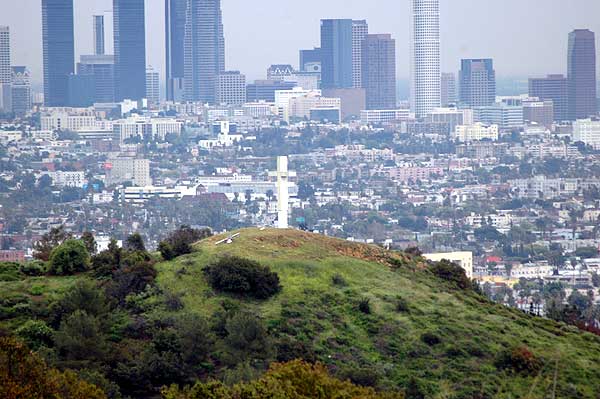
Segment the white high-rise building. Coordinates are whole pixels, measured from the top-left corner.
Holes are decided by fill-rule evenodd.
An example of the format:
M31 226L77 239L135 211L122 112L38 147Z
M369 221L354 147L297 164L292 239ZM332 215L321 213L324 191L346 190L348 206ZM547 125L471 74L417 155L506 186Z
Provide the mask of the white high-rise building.
M363 88L362 77L362 51L363 43L368 33L368 25L366 20L352 20L352 72L353 88Z
M0 26L0 110L8 111L8 112L12 111L11 84L11 68L10 35L8 26Z
M592 147L596 150L600 149L600 121L596 121L591 119L581 119L583 120L578 120L573 123L573 129L572 142L582 142Z
M441 83L440 60L440 21L439 0L411 0L411 17L410 21L411 29L411 109L418 116L422 116L441 106Z
M246 77L238 71L226 71L216 76L215 97L215 103L219 105L243 105L246 101Z
M146 68L146 97L149 103L154 105L158 105L160 101L159 75L159 73L155 71L151 65Z

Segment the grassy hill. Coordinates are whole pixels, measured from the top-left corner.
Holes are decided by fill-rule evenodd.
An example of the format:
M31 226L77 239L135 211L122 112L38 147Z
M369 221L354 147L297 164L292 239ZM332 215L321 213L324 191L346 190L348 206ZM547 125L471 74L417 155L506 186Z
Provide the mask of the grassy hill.
M273 340L279 343L278 359L282 361L297 358L322 361L337 376L385 390L406 389L409 398L597 398L600 391L600 338L565 325L534 317L490 302L470 290L463 290L434 276L420 258L294 230L244 229L232 244L215 245L223 236L212 237L195 245L196 252L156 265L158 293L139 296L135 305L150 324L186 314L195 314L207 318L224 309L224 303L254 312L263 319ZM282 291L268 300L260 301L216 292L207 284L202 268L225 254L252 259L270 267L280 277ZM6 298L25 297L33 307L50 301L77 281L75 277L51 278L42 277L10 282L0 282L0 290ZM12 310L4 301L1 325L13 330L21 323L18 310ZM181 303L175 308L165 305L165 293Z
M203 279L202 267L219 256L234 255L250 258L268 266L279 275L283 289L280 294L267 301L250 301L228 296L260 314L267 322L272 335L300 342L319 360L327 364L340 375L376 380L379 387L390 389L412 385L435 398L459 397L544 398L551 394L555 386L556 397L596 398L600 388L600 339L567 326L531 316L487 301L472 292L459 290L440 280L425 270L423 264L402 254L392 254L376 247L355 244L298 231L289 231L246 229L232 244L214 245L225 236L214 237L196 245L199 252L157 265L159 286L183 297L184 311L205 314L218 309L224 297L213 292ZM509 368L500 370L496 365L502 354L524 345L542 362L541 371L532 375ZM359 302L369 299L371 314L358 311Z

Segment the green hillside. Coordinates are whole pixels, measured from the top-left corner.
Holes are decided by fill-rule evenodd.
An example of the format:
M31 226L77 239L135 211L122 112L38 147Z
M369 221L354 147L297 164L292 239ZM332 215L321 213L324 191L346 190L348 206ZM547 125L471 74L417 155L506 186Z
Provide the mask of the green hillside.
M195 245L194 253L156 264L156 287L129 298L126 303L107 314L98 309L99 320L108 326L108 341L122 353L103 355L109 367L99 369L105 375L115 375L116 381L137 380L136 369L146 358L156 362L156 357L144 357L147 340L167 342L165 331L177 330L177 320L194 315L210 321L232 311L246 311L259 315L264 322L275 351L264 359L286 361L300 358L324 363L335 376L385 391L405 391L408 398L597 398L600 391L600 338L566 325L528 315L490 302L470 289L461 289L452 283L435 276L421 258L293 230L246 229L230 244L214 245L227 236L211 237ZM55 312L50 304L78 281L89 277L85 274L76 277L39 277L0 282L0 290L3 294L0 326L13 331L19 328L31 313L43 315ZM270 267L279 277L282 290L266 301L215 292L208 284L203 268L225 255L248 258ZM198 374L203 378L227 379L231 377L222 355L224 345L215 344L210 360L202 359ZM85 360L71 359L69 363L58 363L58 367L92 368ZM249 377L257 377L252 371L236 370L236 381L244 372ZM109 365L118 363L125 365L112 370ZM161 380L167 383L172 376L168 375ZM133 386L126 392L136 392Z
M362 373L367 380L376 378L379 388L390 389L412 385L432 397L543 398L551 393L556 379L556 397L596 398L600 388L600 339L592 335L579 333L575 328L534 317L490 302L469 291L459 290L431 275L419 261L402 255L388 253L376 247L355 244L302 232L251 229L241 231L240 237L230 244L214 245L225 236L214 237L197 245L199 252L157 265L159 286L183 295L184 311L204 314L217 310L224 297L213 293L203 277L202 267L221 255L234 255L253 259L271 267L281 278L282 292L268 301L239 301L266 319L272 335L302 342L302 347L343 376ZM495 366L503 354L521 346L527 346L542 363L541 371L532 375L509 368L500 370ZM358 310L359 302L369 299L371 315ZM398 301L408 306L398 311ZM400 262L388 262L390 257Z

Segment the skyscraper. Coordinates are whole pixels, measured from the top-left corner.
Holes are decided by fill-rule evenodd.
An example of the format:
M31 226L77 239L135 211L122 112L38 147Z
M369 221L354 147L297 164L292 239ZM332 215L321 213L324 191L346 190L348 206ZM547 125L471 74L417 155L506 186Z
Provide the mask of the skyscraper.
M494 104L496 99L496 81L494 68L492 59L463 59L461 62L460 79L460 102L471 107L489 106Z
M159 77L159 73L155 71L152 66L148 66L146 70L146 97L149 103L154 105L158 105L160 101Z
M80 61L77 65L77 75L89 75L93 76L94 88L94 94L93 98L95 103L111 103L115 101L115 74L114 55L81 55Z
M457 104L457 90L456 77L454 73L441 73L441 103L442 107L447 107L453 104Z
M353 88L363 88L362 75L362 50L363 42L368 34L368 25L366 20L354 20L352 23L352 72Z
M93 23L94 45L94 55L105 55L105 42L104 19L104 15L94 15L93 18Z
M220 0L188 0L186 15L184 49L184 77L185 99L189 101L199 101L211 104L215 103L215 91L217 76L225 71L225 50L222 17Z
M166 74L167 101L183 101L184 60L184 45L185 31L187 0L165 0L165 8L166 12L165 17Z
M31 109L32 105L30 74L25 66L12 66L12 110L15 115L19 116L23 116Z
M579 29L569 33L568 56L568 83L569 117L571 120L584 119L597 114L596 60L595 43L595 34L589 30L585 29Z
M11 61L10 38L10 32L8 26L0 26L0 84L11 84Z
M11 80L10 35L8 26L0 26L0 110L9 112L12 111L11 95L12 93L11 84Z
M303 72L321 72L321 48L315 48L311 50L300 50L299 55L299 70Z
M321 58L322 88L352 88L354 83L353 80L353 44L354 40L353 29L353 21L350 19L330 19L321 21Z
M554 108L554 121L565 121L569 119L568 104L568 80L564 75L558 74L553 74L543 78L529 78L529 97L536 97L543 101L548 100L552 100Z
M411 109L419 116L425 115L431 110L440 106L441 102L440 48L440 21L439 0L412 0L410 21L411 27Z
M46 106L65 106L68 100L68 76L74 72L74 39L73 16L73 0L42 0L42 22L44 78L44 101Z
M370 110L395 109L397 105L396 100L396 70L395 41L390 34L368 34L362 45L362 83L366 91L366 108Z
M118 101L125 99L138 100L144 98L146 94L146 62L145 39L145 13L144 0L113 0L114 38L116 97Z

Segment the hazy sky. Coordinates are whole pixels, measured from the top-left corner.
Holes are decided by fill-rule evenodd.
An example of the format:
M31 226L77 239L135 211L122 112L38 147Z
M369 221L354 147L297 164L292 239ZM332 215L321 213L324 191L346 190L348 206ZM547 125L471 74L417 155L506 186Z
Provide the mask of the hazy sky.
M441 0L442 26L442 70L457 71L460 58L493 57L498 76L524 76L566 72L567 33L576 28L589 28L600 34L600 0ZM251 79L262 78L266 73L266 68L272 63L290 63L297 66L299 49L312 47L319 44L319 19L324 18L344 18L367 19L372 33L392 33L397 42L398 77L408 77L409 0L222 0L226 47L226 69L239 69ZM41 25L41 0L0 0L0 25L10 25L11 31L13 65L26 65L32 70L34 81L41 82L42 68ZM80 54L90 54L92 49L92 14L105 12L108 50L112 51L112 0L75 0L75 33L76 61ZM147 62L164 74L164 0L146 0L147 46Z

